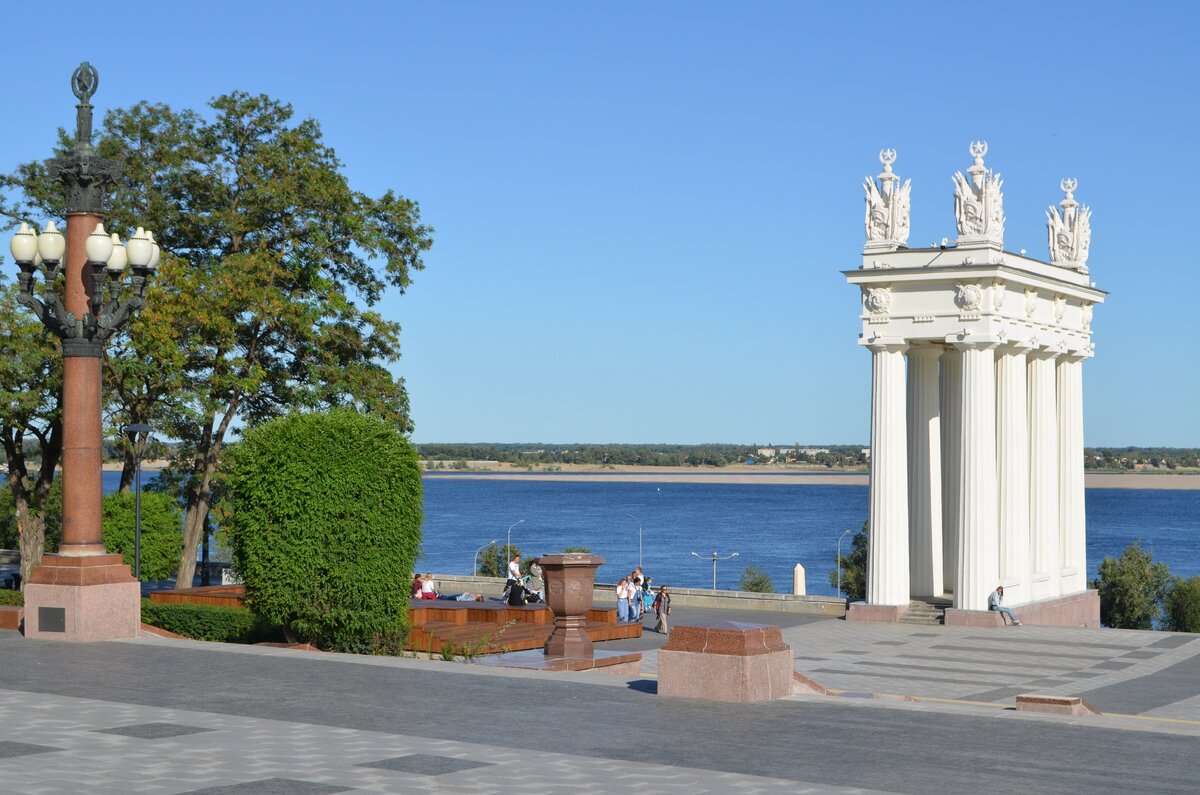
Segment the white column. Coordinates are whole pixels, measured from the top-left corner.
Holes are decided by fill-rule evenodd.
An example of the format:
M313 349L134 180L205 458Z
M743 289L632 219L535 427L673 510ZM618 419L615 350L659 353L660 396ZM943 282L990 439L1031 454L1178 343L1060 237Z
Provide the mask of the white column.
M1058 351L1040 349L1028 354L1029 368L1028 374L1030 453L1030 541L1032 552L1032 575L1030 599L1039 600L1058 596L1060 572L1058 533L1059 504L1057 412L1055 358Z
M1060 563L1060 592L1065 595L1086 590L1086 538L1082 397L1082 355L1073 352L1057 360L1059 509L1058 516Z
M958 349L947 348L941 358L941 380L940 425L942 452L941 470L942 478L942 521L943 586L946 591L955 588L958 556L959 498L959 479L961 434L962 354Z
M866 344L873 354L869 543L866 600L869 604L908 605L909 599L908 532L905 384L905 350L908 344L901 338L877 338Z
M954 607L967 610L987 610L987 596L996 586L999 574L998 545L996 451L996 393L994 348L999 340L984 337L968 338L953 344L962 352L962 382L959 484L958 568L954 597Z
M911 594L919 596L939 596L944 592L942 551L941 458L939 390L939 360L944 346L923 344L910 347L908 354L908 391L907 396L909 544L909 568Z
M997 385L996 450L997 454L999 547L999 581L1005 588L1005 601L1009 604L1020 604L1030 601L1029 466L1029 432L1026 354L1032 346L1027 343L1004 345L997 352L996 375Z

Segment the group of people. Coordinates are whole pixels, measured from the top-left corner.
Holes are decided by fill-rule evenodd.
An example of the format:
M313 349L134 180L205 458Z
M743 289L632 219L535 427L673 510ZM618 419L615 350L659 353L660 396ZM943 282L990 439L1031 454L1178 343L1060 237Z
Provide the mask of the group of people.
M645 614L653 610L656 617L654 631L664 634L669 633L668 618L670 611L670 600L669 587L663 584L655 594L652 586L653 578L644 577L641 566L635 568L632 573L619 581L616 589L618 622L642 622Z
M527 573L521 574L521 556L517 554L512 557L507 567L507 574L506 587L501 599L510 605L517 606L533 602L545 602L545 584L542 570L536 558L531 562Z
M432 573L427 573L423 576L415 573L412 585L412 599L435 600L471 601L480 602L485 599L482 594L476 593L443 594L437 591Z

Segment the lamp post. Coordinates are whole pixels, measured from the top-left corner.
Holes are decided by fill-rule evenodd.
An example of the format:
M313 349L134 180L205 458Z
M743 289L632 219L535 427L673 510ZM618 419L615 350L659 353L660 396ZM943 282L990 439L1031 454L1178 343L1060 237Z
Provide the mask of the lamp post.
M735 552L723 558L718 557L718 553L715 551L711 553L711 558L713 569L713 583L712 590L716 591L717 583L717 564L719 560L727 560L738 557L741 553ZM699 559L704 560L709 558L699 555L694 551L690 554Z
M842 596L842 562L841 547L842 541L851 531L850 529L846 529L838 539L837 556L837 571L838 593L840 599Z
M123 428L123 432L129 440L132 447L135 459L135 554L134 577L140 581L140 543L141 529L140 525L141 515L141 463L145 445L152 430L151 425L139 423L127 425Z
M642 532L642 521L637 517L631 514L627 514L627 517L632 519L638 523L639 545L639 561L638 565L639 569L642 568L643 547L642 540L643 537Z
M26 222L12 238L10 248L18 267L19 302L31 310L48 330L61 339L63 352L62 433L63 532L58 554L46 555L31 574L26 592L26 608L36 620L26 623L26 636L73 640L103 640L137 635L140 617L139 587L118 555L106 555L101 532L102 478L101 368L105 342L127 324L133 312L145 306L144 293L159 261L159 248L151 234L139 228L125 245L104 229L102 213L107 196L116 186L120 164L99 155L92 144L92 106L89 101L98 86L98 73L85 61L72 73L71 88L78 100L75 141L70 153L47 161L49 175L63 183L67 219L65 239L52 220L38 236ZM39 290L36 277L40 271L43 282Z
M491 544L495 544L498 540L493 539L476 550L473 562L473 576L478 576L478 556L480 552Z
M507 533L507 537L505 554L511 558L511 533L513 528L525 522L525 519L521 519L509 526Z

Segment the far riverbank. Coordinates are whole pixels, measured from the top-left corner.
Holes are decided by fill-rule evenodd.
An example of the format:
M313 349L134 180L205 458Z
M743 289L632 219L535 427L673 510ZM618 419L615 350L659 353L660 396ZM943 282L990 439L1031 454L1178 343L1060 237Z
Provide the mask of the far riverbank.
M472 478L541 481L571 481L606 482L746 484L773 485L844 485L861 486L870 485L867 472L838 472L746 467L704 468L623 466L611 468L563 467L561 471L545 471L508 468L426 471L426 477L449 478ZM1085 473L1086 488L1152 490L1200 490L1200 474Z

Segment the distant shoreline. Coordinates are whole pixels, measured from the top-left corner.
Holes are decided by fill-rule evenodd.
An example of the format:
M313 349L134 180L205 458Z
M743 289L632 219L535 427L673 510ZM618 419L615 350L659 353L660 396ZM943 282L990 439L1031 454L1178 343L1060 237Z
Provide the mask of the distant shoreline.
M766 469L751 471L745 468L706 468L702 469L667 467L619 467L610 469L575 468L552 472L517 469L469 470L436 470L423 473L430 478L480 479L537 481L626 483L631 482L656 483L684 483L786 485L848 485L865 486L869 484L869 475L864 472L791 471ZM1200 474L1085 473L1085 485L1089 488L1160 490L1200 490Z

